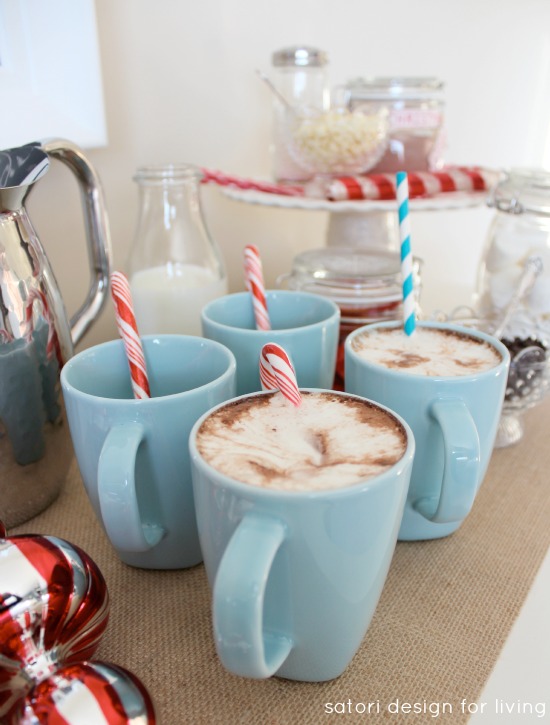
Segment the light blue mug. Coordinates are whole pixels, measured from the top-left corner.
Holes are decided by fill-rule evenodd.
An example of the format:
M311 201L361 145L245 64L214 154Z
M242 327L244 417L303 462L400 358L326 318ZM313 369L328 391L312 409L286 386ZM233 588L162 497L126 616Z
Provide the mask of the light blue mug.
M394 465L379 475L340 489L291 491L261 488L228 477L211 466L198 451L196 440L197 432L210 413L198 420L189 437L198 528L208 580L213 592L213 623L216 648L224 667L238 675L254 678L266 678L275 674L284 678L306 681L325 681L339 676L348 665L362 642L378 602L393 555L409 482L414 452L414 440L409 426L391 411L387 411L407 435L403 457ZM236 399L253 399L270 393L256 393ZM344 392L333 394L350 398Z
M219 343L197 337L180 335L144 336L143 343L152 398L141 400L133 398L128 364L121 339L90 347L71 358L62 369L61 382L72 440L81 475L92 506L118 556L127 564L145 568L172 569L193 566L202 560L195 518L188 444L189 433L196 420L211 407L234 396L236 363L233 354Z
M410 486L399 535L400 540L434 539L446 536L457 530L470 511L487 469L493 448L505 393L509 363L509 353L501 342L481 332L450 323L422 322L417 326L450 330L486 341L496 349L500 363L479 373L450 377L433 377L410 373L405 369L391 369L364 359L354 349L354 341L359 337L381 328L402 326L399 322L376 323L359 328L349 335L345 344L345 391L372 399L393 409L409 423L415 437L416 451Z
M262 347L269 342L275 342L285 349L293 364L299 386L331 389L334 378L339 331L340 311L336 304L330 300L310 293L283 290L273 291L267 290L266 295L268 311L272 327L270 331L256 330L251 296L249 292L230 294L211 301L202 310L202 330L205 337L222 343L233 352L237 361L237 395L260 391L259 360Z

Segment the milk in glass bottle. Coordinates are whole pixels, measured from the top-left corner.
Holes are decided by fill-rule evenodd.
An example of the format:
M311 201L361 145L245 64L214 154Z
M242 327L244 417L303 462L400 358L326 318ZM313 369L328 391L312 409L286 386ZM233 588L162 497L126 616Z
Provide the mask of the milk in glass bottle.
M136 318L140 334L155 334L172 333L201 335L200 315L203 306L212 299L227 293L227 278L223 259L205 224L200 197L200 183L202 176L200 169L188 164L150 166L139 168L134 177L139 187L140 205L136 235L127 266Z

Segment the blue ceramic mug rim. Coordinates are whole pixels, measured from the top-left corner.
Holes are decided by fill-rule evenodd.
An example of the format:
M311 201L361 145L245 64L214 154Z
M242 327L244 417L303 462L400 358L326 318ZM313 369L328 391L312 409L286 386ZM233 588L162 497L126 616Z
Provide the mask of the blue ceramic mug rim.
M302 503L309 500L343 498L356 495L359 489L369 490L390 484L396 475L403 475L408 463L413 461L415 449L414 435L408 423L395 411L380 403L356 394L318 388L300 388L301 391L316 393L328 393L344 397L359 399L387 412L400 423L406 434L407 444L402 456L394 465L377 475L340 488L321 490L311 490L289 491L282 489L268 489L242 482L219 471L205 461L196 446L196 435L203 422L217 410L242 399L273 394L274 391L258 391L237 396L214 406L203 414L195 423L190 431L189 440L191 459L208 478L216 478L217 484L233 490L239 496L246 497L251 495L260 500L283 500L287 503Z
M479 372L457 376L428 376L385 367L381 365L362 358L352 347L353 340L367 330L378 328L393 328L403 326L400 321L383 321L364 325L350 333L345 341L345 354L354 359L356 363L379 371L383 371L389 375L398 377L409 376L417 381L422 379L432 381L443 380L447 382L455 381L457 384L461 381L470 381L482 377L489 376L508 366L510 357L508 349L501 341L482 331L457 324L453 322L423 321L417 321L416 326L440 329L449 329L473 337L484 340L499 352L501 360L498 364Z
M210 309L221 306L228 300L243 297L251 294L247 291L243 291L229 294L215 299L206 304L201 311L201 318L219 329L235 331L244 334L264 335L266 338L273 334L288 333L286 334L307 330L330 322L335 318L340 319L340 309L332 300L317 294L295 290L284 290L274 289L265 291L267 301L273 296L290 297L310 299L327 308L327 315L320 320L296 327L277 328L272 330L260 330L236 326L220 322L209 316Z
M107 405L124 405L133 406L154 405L163 400L168 400L192 394L216 382L222 383L236 373L236 360L234 354L226 346L219 342L198 336L175 334L165 333L167 334L153 334L141 336L143 342L154 340L164 340L176 338L197 341L200 345L216 349L225 357L227 365L223 373L202 385L175 393L143 399L125 398L114 398L88 393L79 389L68 380L72 368L79 364L82 359L100 350L104 350L113 347L119 347L124 344L121 339L112 340L97 344L83 350L71 357L64 365L60 374L62 388L70 391L76 397L90 400L101 400Z

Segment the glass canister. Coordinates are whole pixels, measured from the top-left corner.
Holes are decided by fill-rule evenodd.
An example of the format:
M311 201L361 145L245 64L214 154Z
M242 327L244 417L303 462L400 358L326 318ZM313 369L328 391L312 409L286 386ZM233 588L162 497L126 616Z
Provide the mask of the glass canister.
M348 107L352 110L362 109L371 112L376 112L386 108L389 114L389 141L387 149L383 157L368 173L395 173L399 171L417 172L434 170L443 166L443 133L444 115L443 82L434 77L375 77L351 80L344 87L339 89L340 93L347 97Z
M376 251L355 247L327 248L305 251L294 258L291 273L280 276L276 283L280 286L284 283L291 289L297 289L328 297L339 306L341 313L339 341L334 389L344 390L344 344L347 337L352 331L366 324L389 320L402 319L402 277L399 253ZM414 288L418 314L421 288L421 259L413 258Z
M224 262L216 243L209 234L202 211L200 192L201 171L197 167L187 164L139 167L134 177L139 189L139 214L136 232L127 267L138 327L141 334L177 333L182 334L201 335L200 314L203 306L212 299L227 294L227 279Z
M515 168L506 172L492 190L487 203L496 212L489 228L479 267L476 292L478 306L482 315L500 317L514 294L529 257L535 256L540 258L543 268L521 304L521 308L544 327L550 326L550 171L525 168Z
M272 55L273 83L290 105L300 111L315 110L328 110L330 103L330 91L328 81L328 56L324 51L310 46L292 46L275 51ZM273 178L279 182L297 182L310 180L312 174L299 165L289 154L287 137L288 109L277 97L273 95L272 170Z

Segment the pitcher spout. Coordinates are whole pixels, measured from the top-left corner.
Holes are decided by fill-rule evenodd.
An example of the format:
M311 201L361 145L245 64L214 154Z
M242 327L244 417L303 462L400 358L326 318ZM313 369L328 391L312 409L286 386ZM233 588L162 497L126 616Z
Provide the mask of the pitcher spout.
M33 142L20 147L0 151L0 213L20 210L32 185L46 174L49 168L50 160L39 142Z

